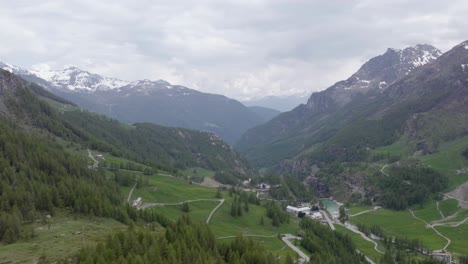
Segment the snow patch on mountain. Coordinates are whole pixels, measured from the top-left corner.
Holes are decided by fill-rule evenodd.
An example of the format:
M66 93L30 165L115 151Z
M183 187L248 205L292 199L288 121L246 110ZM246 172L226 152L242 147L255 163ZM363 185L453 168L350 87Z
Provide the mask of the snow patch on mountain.
M41 65L36 65L30 72L38 77L50 82L55 87L65 89L72 91L92 92L114 89L127 85L130 82L112 78L104 77L100 75L87 72L73 66L57 71L53 70L48 66L43 64Z
M27 74L28 72L28 71L16 66L6 63L0 62L0 68L7 71L11 73L18 74Z
M438 53L430 53L429 51L425 50L424 49L422 56L417 57L413 62L413 65L416 67L422 66L436 59L438 59L436 58L442 54Z

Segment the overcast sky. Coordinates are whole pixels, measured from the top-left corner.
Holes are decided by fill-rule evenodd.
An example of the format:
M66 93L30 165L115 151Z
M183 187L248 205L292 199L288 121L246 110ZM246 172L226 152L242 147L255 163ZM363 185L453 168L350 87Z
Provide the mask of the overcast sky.
M164 79L174 84L180 84L202 91L222 94L238 99L271 95L286 95L306 93L324 89L339 80L346 78L357 70L360 65L372 57L384 53L388 47L400 48L421 43L431 44L444 51L461 42L468 39L468 0L437 1L427 0L370 0L362 1L344 0L340 1L304 0L212 0L181 1L133 0L126 1L108 0L20 0L10 1L2 0L0 10L0 60L26 68L46 64L55 69L60 69L68 65L75 65L88 71L126 80L147 79Z

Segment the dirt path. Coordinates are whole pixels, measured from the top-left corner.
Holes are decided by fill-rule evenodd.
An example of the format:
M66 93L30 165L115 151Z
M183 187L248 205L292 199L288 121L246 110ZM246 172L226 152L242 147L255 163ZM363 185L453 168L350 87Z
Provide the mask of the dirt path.
M224 199L220 199L222 200L218 200L220 201L219 205L214 208L208 217L206 221L206 224L209 224L209 222L212 216L216 211L218 208L222 206L225 200Z
M132 197L133 192L137 185L137 183L135 183L135 184L130 191L127 199L127 203L130 203L131 195Z
M384 173L384 169L389 165L387 164L385 165L384 165L380 171L380 172L386 176L390 176L385 172Z
M302 263L311 261L310 260L310 257L288 240L291 239L296 239L300 240L303 238L289 234L286 234L281 238L284 243L293 250L301 257Z
M443 220L444 218L445 220L445 217L441 210L439 208L439 202L436 202L436 206L437 210L440 214Z
M426 226L434 230L438 235L447 240L447 243L442 249L434 251L435 252L439 251L443 251L451 244L451 240L443 235L438 230L434 228L434 226L428 223L424 220L416 216L412 210L410 208L409 210L414 218L419 220L426 224Z
M184 203L189 203L203 201L213 201L222 202L220 201L225 199L196 199L194 200L188 200L180 202L172 203L145 203L139 208L141 209L145 209L153 207L162 206L174 206L181 205Z
M452 192L448 193L439 193L445 196L446 197L448 197L454 199L458 201L458 205L462 208L464 209L468 209L468 201L463 200L458 198L457 197L450 194ZM456 193L455 195L457 195Z
M361 215L367 213L375 211L373 209L369 209L369 210L364 211L351 215L349 215L349 217L353 217Z
M91 149L87 149L88 154L89 158L93 160L93 163L92 168L98 168L99 164L99 163L93 156L90 150Z
M322 210L320 210L320 211L325 218L329 225L331 229L331 230L335 230L335 228L332 221L331 220L328 215L327 212L326 212Z
M368 237L363 233L357 229L349 225L338 224L340 225L355 233L360 235L361 237L367 241L368 241L374 244L374 250L378 252L379 253L384 254L384 252L378 249L378 243L375 242L375 241Z
M240 236L247 237L258 237L269 238L273 238L278 236L278 234L271 235L267 236L269 235L262 235L248 234L244 234ZM236 236L228 236L224 237L220 237L217 239L228 239L238 237Z
M468 209L468 200L467 202L468 196L468 181L466 181L466 182L457 187L456 189L448 193L440 193L446 197L452 198L458 201L459 202L459 206L465 209Z
M457 227L466 222L468 222L468 217L465 218L465 219L459 222L454 222L438 223L432 224L432 226L440 226L453 227Z

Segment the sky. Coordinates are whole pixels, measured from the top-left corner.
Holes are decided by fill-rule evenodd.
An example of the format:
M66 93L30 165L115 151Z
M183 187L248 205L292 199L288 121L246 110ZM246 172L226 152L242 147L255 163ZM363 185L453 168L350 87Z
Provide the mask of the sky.
M194 1L116 0L17 0L13 1L1 0L0 13L0 61L27 68L49 67L59 69L72 65L91 72L130 81L141 79L162 79L205 92L222 94L236 99L245 100L270 96L304 95L327 88L337 81L347 78L369 59L385 52L387 48L402 48L419 44L430 44L444 51L468 39L468 0L439 1L429 0L339 0L198 0Z

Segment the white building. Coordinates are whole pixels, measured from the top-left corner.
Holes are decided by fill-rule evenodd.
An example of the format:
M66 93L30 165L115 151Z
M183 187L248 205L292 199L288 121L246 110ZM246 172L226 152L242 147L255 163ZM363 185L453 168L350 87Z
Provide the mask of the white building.
M139 197L137 199L132 202L132 206L135 207L137 207L142 201L142 199L143 198Z
M300 212L307 214L309 214L311 209L308 207L303 207L299 208L291 206L287 206L286 209L287 212L293 214L297 216Z
M323 218L323 215L319 212L314 212L310 214L310 218L317 220L319 220Z

